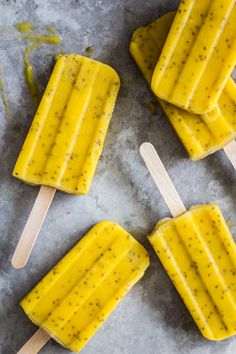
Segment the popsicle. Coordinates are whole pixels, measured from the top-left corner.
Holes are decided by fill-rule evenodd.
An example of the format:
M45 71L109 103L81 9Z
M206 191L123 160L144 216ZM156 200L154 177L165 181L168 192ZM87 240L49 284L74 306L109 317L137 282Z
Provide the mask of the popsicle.
M156 253L202 334L206 338L210 340L221 340L236 334L236 245L219 208L216 203L194 206L190 210L186 210L153 146L149 143L144 143L140 149L141 154L173 217L161 220L149 237L151 243Z
M236 63L236 5L235 0L185 0L180 2L179 8L154 71L151 84L152 89L157 96L168 102L197 114L204 114L213 109L219 98L233 70Z
M207 114L202 115L198 115L191 113L171 104L159 99L162 108L175 130L184 146L188 154L192 160L198 160L220 149L224 148L226 153L232 164L236 167L234 147L235 143L233 140L236 136L236 85L231 77L227 83L225 88L219 99L218 103L214 109ZM130 51L133 57L148 83L150 85L154 69L165 42L176 12L170 12L145 27L138 28L134 33L130 45Z
M42 99L13 171L13 175L29 184L42 186L13 258L12 262L14 267L19 268L25 264L35 241L41 225L45 217L56 190L57 189L78 195L88 193L91 185L99 158L102 151L105 137L115 104L120 85L120 81L116 72L109 66L83 56L70 54L61 56L57 61Z
M23 347L17 354L33 354L38 352L51 337L65 347L75 352L79 352L86 344L135 283L142 277L149 264L148 254L144 247L120 226L113 222L106 221L96 224L74 247L23 299L20 304L27 316L40 328L35 334Z

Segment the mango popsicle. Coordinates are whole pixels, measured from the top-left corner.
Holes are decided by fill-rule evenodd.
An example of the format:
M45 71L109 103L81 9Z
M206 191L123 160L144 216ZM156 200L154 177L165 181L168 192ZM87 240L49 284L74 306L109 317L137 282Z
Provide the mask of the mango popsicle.
M233 70L236 63L236 7L235 0L185 0L180 2L180 5L161 54L155 68L151 84L152 89L157 96L173 104L197 114L204 114L213 109L219 98Z
M200 330L205 337L211 340L220 340L236 334L236 249L234 241L221 212L217 204L212 204L195 206L186 212L172 219L166 219L158 223L155 229L149 237L150 242L168 274Z
M211 112L203 115L198 115L191 113L171 104L159 99L159 101L165 113L179 137L185 148L188 154L192 160L198 160L218 150L223 148L236 137L236 85L230 77L222 93L216 106ZM130 51L133 57L150 86L154 69L165 42L175 15L173 11L152 22L149 26L138 28L134 33L130 45Z
M209 340L221 340L236 334L236 245L219 208L216 203L195 206L187 211L177 193L161 161L152 145L144 142L140 149L141 154L153 178L174 218L167 218L158 222L153 232L148 237L156 253L202 334Z
M74 247L24 298L20 304L27 316L37 325L44 329L50 337L45 337L45 342L51 337L64 346L72 351L79 352L85 345L135 283L142 277L149 264L148 252L135 239L116 223L108 221L104 221L94 226ZM27 353L29 346L21 352Z
M13 175L30 184L50 186L69 193L78 194L88 194L92 181L98 160L103 148L104 141L114 107L120 84L118 75L110 66L79 55L62 55L57 61L50 79L40 104L13 171Z
M102 151L106 134L115 104L120 85L118 74L109 66L83 56L70 54L61 56L57 61L50 79L17 161L14 168L13 175L27 183L41 186L39 193L12 259L12 263L15 268L22 268L26 263L53 198L56 189L78 195L88 193L91 185L99 158Z

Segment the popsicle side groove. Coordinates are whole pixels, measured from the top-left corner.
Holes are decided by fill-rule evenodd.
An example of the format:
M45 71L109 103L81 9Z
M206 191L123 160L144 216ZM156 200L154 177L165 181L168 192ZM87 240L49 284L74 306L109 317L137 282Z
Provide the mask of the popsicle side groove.
M92 80L91 84L86 91L82 93L83 104L81 112L77 112L78 119L69 112L73 110L73 106L78 99L79 93L78 89L76 89L77 80L80 80L80 77L82 69L82 64L80 68L75 84L72 89L65 113L60 126L58 132L57 136L55 140L55 144L51 152L51 158L49 157L47 161L46 165L44 169L47 174L50 174L51 169L52 170L55 163L55 158L58 159L64 158L63 159L66 163L61 165L57 172L55 176L56 184L61 184L62 179L68 167L68 164L73 153L75 145L76 144L83 121L88 108L92 93L91 87L96 79L98 67L97 67ZM62 134L59 133L66 130L64 125L73 124L71 117L73 117L75 121L74 124L73 134L70 134L70 142L66 145L62 145ZM67 118L69 115L70 119ZM64 148L61 147L64 146Z
M177 45L177 43L186 25L187 21L184 17L188 18L196 1L197 0L186 0L186 5L187 3L186 9L184 4L181 0L178 11L179 13L179 17L175 16L173 20L172 26L170 26L169 34L166 39L165 44L163 47L162 51L163 55L159 58L159 63L160 71L158 75L155 79L155 83L156 87L159 84L163 77L165 71L172 57ZM171 37L172 37L173 33L176 37L176 41L173 41ZM172 48L169 51L168 48ZM185 9L186 11L184 12Z
M50 96L50 100L47 96L47 99L43 96L36 113L35 118L29 130L32 132L34 131L34 139L25 138L26 139L22 148L21 151L27 151L27 155L21 157L22 161L26 166L24 170L20 169L20 173L18 172L18 167L14 168L13 173L18 179L20 174L22 179L27 175L28 167L29 169L29 164L26 164L26 157L30 162L37 146L38 140L41 134L46 120L50 110L51 109L50 104L46 105L46 101L52 102L53 99L60 80L61 73L63 72L65 64L62 60L55 68L55 70L52 74L52 78L49 82L46 88L45 93L54 93ZM39 111L43 118L41 123L38 122Z
M206 15L199 24L200 30L195 30L196 36L192 43L191 49L189 51L188 55L189 55L183 65L181 72L179 73L177 81L173 91L171 92L169 96L174 104L178 103L180 98L179 94L178 85L184 86L184 90L186 97L186 102L182 108L190 107L192 99L201 80L205 72L205 70L211 58L211 56L220 37L226 23L226 20L232 10L233 4L226 10L225 17L223 12L221 15L223 17L218 19L219 23L224 19L224 24L219 27L210 46L205 45L205 49L203 54L199 58L199 50L200 44L205 43L205 37L208 32L208 38L212 36L211 32L215 31L213 26L212 26L210 18L213 17L215 12L214 7L218 2L218 0L215 0L208 4L208 8L206 12ZM194 70L198 71L197 79L195 76L193 70L193 64L194 60L195 62ZM192 75L194 75L194 80L192 80ZM188 79L186 83L186 76Z
M200 28L205 22L205 18L201 16L199 18L200 22L198 26L195 26L194 30L192 30L192 33L194 37L193 41L187 40L186 43L189 43L187 56L186 60L179 61L178 64L179 69L176 71L174 83L168 97L174 101L171 103L174 103L176 86L180 83L181 83L182 78L182 74L184 77L184 71L186 70L186 66L188 63L189 58L194 51L196 45L198 41L198 37L200 34ZM184 88L184 92L188 91L188 100L186 104L187 106L191 100L191 93L193 96L194 90L194 88L190 89L190 87L187 91L186 81L185 80ZM189 30L185 28L187 27L191 27L191 23L186 20L185 26L181 34L185 39L183 31ZM211 8L211 4L204 4L205 9L202 9L202 12L207 11L207 14ZM200 78L201 73L200 73L196 81L201 79ZM173 64L171 63L167 64L167 66L171 65L174 65L174 61ZM180 38L179 42L182 42L181 38ZM179 107L182 108L186 108L183 106ZM178 45L178 43L176 43L176 48ZM176 12L179 13L179 10ZM207 57L204 58L207 60ZM191 79L188 80L192 80L192 76ZM204 70L203 67L202 70Z
M102 278L101 276L100 282L96 282L96 286L94 289L93 287L89 289L89 285L94 279L92 278L97 276L96 271L98 270L95 268L101 268L101 265L98 266L100 260L102 260L103 256L98 259L98 264L94 264L88 272L91 272L91 277L86 276L83 282L87 283L84 289L84 294L86 291L86 296L84 296L82 300L78 300L78 304L76 304L76 308L71 309L71 311L67 310L66 316L64 315L63 319L60 324L58 330L63 328L70 323L71 318L75 315L76 310L76 314L81 309L85 302L87 302L96 291L102 283L106 281L106 276L109 276L109 270L114 270L126 255L126 249L123 252L116 261L118 261L106 272ZM56 319L60 317L60 312L57 312L58 306L45 320L41 326L43 329L48 330L50 326ZM63 307L68 304L73 296L70 292L76 293L83 285L81 280L73 289L69 290L66 295L58 305ZM81 290L80 293L81 295Z
M47 296L49 300L51 297L51 291L52 293L55 286L61 287L60 281L61 279L60 277L67 273L75 274L77 268L78 270L81 261L84 261L87 256L88 249L92 247L96 247L94 238L85 236L73 249L76 253L76 257L70 262L67 261L69 257L67 255L60 260L56 266L52 270L54 277L53 282L50 275L48 274L44 277L45 281L49 280L50 284L47 288L47 291L44 291L43 284L40 288L40 284L36 287L38 288L37 293L42 293L42 296L37 299L38 295L36 298L35 307L39 306L43 296ZM62 298L58 299L61 303L68 293L70 293L84 277L87 273L99 259L96 256L91 262L93 264L88 264L85 269L74 278L73 283L69 282L70 285L65 289ZM109 242L105 242L103 239L103 247L100 251L104 254L109 247L115 242L115 238L111 236L111 240L105 240ZM104 232L105 224L101 222L99 234L97 234L97 237ZM28 304L28 308L32 313L34 309L33 304ZM46 321L43 317L41 321ZM55 302L54 307L58 306ZM67 262L66 266L63 265ZM25 298L27 299L27 295Z
M155 80L156 85L162 81L164 76L165 72L169 65L174 65L175 71L174 75L169 85L170 92L173 92L174 88L174 84L179 80L181 73L184 68L185 63L184 58L179 58L178 63L175 58L173 61L174 52L177 51L179 42L185 41L188 45L188 52L190 52L193 47L197 37L198 30L199 29L195 28L193 36L195 38L191 41L184 38L183 33L188 30L191 25L188 21L188 19L195 6L197 2L196 0L192 0L187 3L186 6L182 0L180 3L179 9L177 11L178 16L175 17L167 35L167 39L163 44L163 48L162 50L163 56L160 56L158 64L160 67L160 72L158 76ZM181 32L177 37L176 35L177 40L173 41L170 37L177 32L181 27ZM204 18L198 15L198 19L201 25L204 21ZM206 3L201 3L202 6L209 9L210 3L208 7ZM166 48L173 46L171 51ZM161 66L161 59L165 64ZM159 96L158 97L163 99L163 97ZM167 55L169 51L171 54ZM154 69L153 75L155 72L155 67ZM204 12L204 9L201 10ZM152 85L152 81L150 84Z
M60 124L58 126L55 132L53 141L54 141L53 145L42 169L44 173L45 178L42 177L42 184L44 179L47 180L46 175L51 175L53 170L55 167L55 159L58 163L56 170L53 174L53 179L55 182L51 181L51 185L55 183L55 188L61 184L62 176L67 168L72 154L72 148L76 142L76 138L78 137L78 130L79 130L87 108L89 99L91 96L91 89L86 91L86 93L82 92L84 98L88 95L87 99L81 108L77 108L77 115L79 119L72 114L70 114L70 110L74 111L73 110L73 104L75 104L76 99L75 101L74 97L78 90L75 87L83 68L83 61L78 66L77 70L75 70L74 81L72 81L71 86L70 92L68 98L65 102L65 109L62 115ZM63 138L61 132L64 132L69 125L71 126L74 122L74 128L68 137L69 143L63 144ZM60 164L60 160L62 160L66 163Z
M198 114L204 114L210 111L217 102L232 71L236 61L236 57L234 48L235 44L236 27L235 24L236 6L234 0L216 0L210 1L202 0L194 1L190 2L181 2L178 10L152 77L151 88L158 97L189 111ZM227 46L225 39L231 44L233 41L233 46ZM180 37L178 31L181 26L181 35ZM210 70L214 66L215 71ZM225 37L229 34L229 38Z
M107 269L107 270L100 280L100 282L96 283L96 287L92 287L83 299L78 305L75 310L78 311L81 309L85 302L92 298L96 292L96 291L100 289L107 280L107 278L110 274L109 271L113 271L118 268L126 256L126 253L130 251L132 248L132 246L126 250L123 250L123 253L118 255L120 256L116 259L116 263L113 264L111 268ZM92 267L91 270L91 274L93 270L95 272L89 277L85 278L87 283L92 282L93 280L93 275L95 278L96 272L96 267ZM71 319L74 314L72 310L72 312L68 317L65 324L64 322L62 325L63 327L70 322ZM62 301L68 302L68 301L70 297L65 297ZM104 254L98 261L98 262L104 260L105 260ZM78 285L75 289L76 292L82 284L78 284ZM57 314L55 312L54 317L56 318ZM85 288L85 293L87 289L88 291L89 284L86 290ZM100 264L97 268L101 268ZM94 317L97 316L95 312Z
M51 148L43 165L42 166L42 171L44 171L44 174L47 174L47 166L50 162L50 156L52 155L52 151L54 148L56 144L56 137L58 136L58 132L62 130L62 126L67 114L68 108L68 106L71 100L71 96L74 89L75 81L73 81L80 73L82 68L82 64L81 62L78 66L77 70L74 70L72 75L73 79L72 78L71 86L68 90L66 95L65 96L65 92L63 92L64 94L63 95L65 99L64 103L63 101L64 107L60 117L58 117L59 121L55 130L53 138L53 143L51 144ZM64 71L62 71L62 75L61 76L58 80L63 87L63 80L62 76ZM64 68L66 64L66 58L64 61ZM56 88L57 89L58 91L58 84Z
M212 338L214 337L213 333L209 325L205 322L206 317L201 307L195 298L195 294L194 289L191 288L183 273L179 264L173 253L172 253L168 244L164 237L163 238L160 234L158 242L158 249L155 243L152 243L152 237L149 235L149 239L154 249L158 255L176 289L182 298L183 301L187 307L191 314L191 315L198 326L200 326L203 322L205 326L203 330L207 331L207 335ZM192 260L191 256L188 251L184 243L183 242L182 246L185 250L187 257ZM159 251L162 245L163 250L166 250L166 254L164 258L163 255L164 254ZM179 282L176 282L176 276L179 278ZM204 287L205 286L201 279L199 279ZM171 273L170 268L173 268ZM172 276L176 273L175 277ZM187 298L188 301L184 300ZM182 243L182 239L180 238L180 239ZM222 322L223 326L225 324ZM188 296L185 294L188 293ZM191 264L191 260L189 263Z
M201 79L195 93L194 98L191 104L196 106L199 102L204 102L204 98L201 93L208 90L207 100L209 100L207 107L207 111L211 110L214 107L221 96L229 79L230 74L233 72L235 64L236 38L235 17L236 19L236 4L232 10L230 15L228 18L214 51L213 51L208 64L209 70L205 70L204 74ZM213 77L211 68L214 68L214 72L219 74ZM225 53L221 60L219 60L219 56L221 53Z
M101 152L106 131L103 131L104 135L100 137L101 147L93 145L94 150L93 153L94 161L89 160L85 160L85 156L92 142L95 139L94 134L96 135L96 127L103 118L107 120L106 130L107 130L111 117L111 115L102 117L92 117L93 111L94 109L98 115L99 111L99 107L89 106L84 112L84 120L81 123L80 128L77 133L77 139L75 142L73 150L68 158L67 165L68 167L62 177L61 183L68 192L72 192L68 188L70 183L73 183L73 191L77 194L86 194L89 190L96 167L95 160L97 164ZM99 77L97 79L92 71L89 78L93 74L92 78L93 82L93 90L98 91ZM106 89L108 81L104 84L104 88L100 87L100 95L106 95ZM95 94L90 91L91 99L95 99ZM87 137L89 132L94 135L89 140ZM59 150L55 150L54 155L58 154L60 158ZM85 69L80 75L86 76ZM107 69L108 77L107 81L111 75ZM54 160L51 160L52 166L54 166ZM111 99L114 103L115 96ZM97 106L101 103L97 101ZM65 125L64 130L68 128ZM78 99L83 100L80 96ZM72 173L72 177L68 175ZM117 86L116 88L116 95L117 93ZM61 144L57 144L59 147ZM88 165L88 161L91 163ZM86 114L86 121L85 119Z
M97 258L94 261L91 265L79 279L76 279L75 285L67 289L67 291L57 304L63 306L63 303L69 302L70 296L77 292L79 288L83 288L85 294L86 292L86 297L83 296L83 300L78 300L78 304L76 304L76 310L78 311L83 305L87 298L91 297L92 293L96 291L96 290L106 279L106 275L109 275L109 271L116 267L122 260L126 254L129 249L123 250L123 253L119 254L119 256L116 260L116 263L113 264L111 268L104 272L104 276L101 278L99 283L96 283L96 288L92 287L89 290L89 284L93 281L93 277L96 276L98 271L102 268L101 265L102 262L106 263L106 260L109 264L108 259L109 253L108 249L113 247L111 246L117 244L114 239L107 247L107 249L103 251L101 255ZM50 315L44 321L44 325L47 330L46 324L49 318L56 318L57 315L53 310ZM67 311L68 320L64 320L68 322L73 314L69 315ZM65 326L65 323L62 323L61 326ZM80 293L81 296L81 290Z
M110 297L107 304L102 308L94 318L92 322L87 328L92 327L90 328L96 327L96 322L99 317L99 321L100 321L104 322L108 317L108 315L103 316L105 311L105 313L107 312L108 313L108 309L114 306L114 303L117 303L121 301L124 296L124 292L128 292L132 287L132 281L130 281L135 279L135 282L138 282L143 275L145 273L137 273L137 275L136 276L132 270L126 280L125 278L121 286L121 288L119 289L114 293ZM146 261L140 263L140 268L145 267ZM115 296L115 301L114 299Z
M230 233L218 207L214 204L203 207L205 208L204 214L194 206L192 209L192 213L188 212L172 221L172 223L179 226L177 230L186 249L194 263L195 264L201 265L198 269L198 273L202 281L202 283L207 290L211 299L213 308L217 308L218 315L221 317L225 325L222 330L227 330L229 336L232 335L232 330L236 320L236 316L232 309L236 307L236 294L228 292L234 280L233 272L235 272L232 258L236 251L235 244L230 253L222 243L221 234L222 228L221 226L218 231L217 221L226 229L229 236ZM186 224L191 227L197 228L196 233L197 239L193 238L193 235L191 241L188 240L188 234L192 235L196 234L183 226ZM208 277L209 273L212 278L216 274L216 278L213 282L217 287L214 289L209 288ZM213 234L208 234L204 229L205 223L209 225L208 221L212 223ZM202 242L207 243L205 246L201 245L197 246L196 240L199 239L199 235ZM217 220L216 224L214 218L210 218L214 207L214 213L217 213ZM220 263L222 258L218 258L219 252L224 259L224 269ZM225 311L229 311L227 316L227 321L222 317ZM204 256L210 257L209 261L204 262L205 266L203 266ZM232 236L227 238L227 242L233 242ZM215 243L210 250L208 242ZM202 250L202 253L198 255L197 250ZM193 243L188 247L189 242ZM224 272L224 279L223 277L222 268ZM194 218L194 222L191 222L192 218ZM154 239L158 236L154 234ZM187 217L189 213L191 217ZM213 235L215 231L217 235ZM223 297L219 295L223 293ZM228 331L228 327L232 329ZM199 227L203 228L200 231ZM179 253L175 252L176 256ZM213 337L208 339L215 339ZM177 284L178 289L179 284Z
M120 302L124 296L124 293L126 293L130 290L132 286L134 281L136 282L143 276L144 272L140 272L140 268L143 269L146 267L146 260L140 260L138 264L135 267L137 268L128 269L127 265L123 265L124 257L118 264L116 268L112 268L114 273L120 273L121 271L126 272L126 277L120 283L120 290L118 286L118 288L110 294L106 305L97 311L99 313L95 313L91 324L87 326L87 328L92 327L97 327L92 324L96 323L98 318L101 324L108 318L109 314L109 308L114 308L114 306ZM102 291L102 287L105 282L104 280L96 290ZM88 300L93 300L95 298L91 296ZM130 249L131 253L135 246ZM101 326L97 326L98 329Z
M204 335L209 339L214 339L215 336L209 325L206 320L207 316L203 309L198 302L196 297L197 291L197 286L206 290L205 295L207 299L211 302L209 313L216 310L218 316L217 320L220 320L220 327L226 328L226 325L219 311L218 307L215 307L215 303L212 298L206 287L205 283L199 273L197 274L199 275L198 284L195 281L195 288L190 286L189 282L187 280L187 269L184 273L181 270L181 264L178 264L180 260L176 259L177 252L173 253L171 250L170 246L165 239L164 236L158 235L158 242L154 234L153 236L149 236L149 239L157 254L164 266L170 278L177 290L186 306L190 312L191 315L201 331L204 331ZM185 263L187 258L189 259L189 263L185 264L190 266L190 270L192 268L192 264L195 264L193 259L185 243L179 233L177 231L177 234L181 240L182 246L186 252L185 257ZM166 252L160 252L161 245ZM170 262L172 265L172 273L170 270ZM176 277L179 277L179 281L176 281ZM195 268L193 268L192 272L195 273ZM189 294L186 297L186 291ZM202 326L204 322L204 328ZM172 275L176 274L176 276Z
M40 177L43 175L44 167L46 164L49 156L58 130L65 112L66 107L66 103L70 96L71 91L71 87L69 87L63 83L63 75L65 71L66 63L66 57L61 57L57 61L52 73L37 111L25 141L20 154L13 171L13 175L18 178L22 179L26 178L28 183L35 183L36 176ZM28 170L32 167L32 156L33 155L43 155L38 163L40 164L37 170L29 176ZM63 97L60 101L57 108L52 104L54 100L59 100L59 95L58 90L63 86ZM47 136L48 142L48 151L45 153L46 142L38 139L43 136ZM61 109L61 116L58 116L58 111L56 111ZM23 164L24 168L21 168Z
M182 231L181 235L183 241L191 258L198 266L197 270L199 275L206 290L208 291L212 301L217 308L219 313L222 317L222 321L227 329L233 324L228 318L224 319L222 315L224 308L236 308L236 303L231 293L228 292L230 284L226 284L226 280L222 275L222 273L219 268L216 257L213 257L212 251L211 251L202 235L202 233L199 228L198 223L193 221L191 224L194 231L191 234L195 235L195 240L191 242L201 251L200 256L196 250L193 252L191 247L189 246L184 233ZM216 283L218 284L218 291L225 295L219 300L218 296L214 296L214 291L210 292L211 288L209 284L209 276ZM207 275L206 269L207 267L211 268L209 273ZM201 266L203 262L206 266ZM236 316L235 315L234 324L236 320ZM191 215L191 219L195 218ZM204 220L206 220L206 216Z
M95 166L93 167L92 161L98 161L102 152L105 140L105 132L107 132L112 114L115 107L111 106L111 102L103 101L99 111L98 109L96 115L97 123L94 127L94 135L89 144L87 148L87 153L85 159L84 157L82 168L80 173L77 178L76 182L76 186L77 190L82 190L78 186L84 184L84 190L88 189L87 185L84 181L84 179L89 181L88 184L91 184L92 179L95 173ZM112 81L108 83L107 93L109 97L113 97L116 95L117 85L119 84L118 80L117 82ZM81 129L81 134L86 130L86 126ZM88 171L90 171L90 178L88 175Z

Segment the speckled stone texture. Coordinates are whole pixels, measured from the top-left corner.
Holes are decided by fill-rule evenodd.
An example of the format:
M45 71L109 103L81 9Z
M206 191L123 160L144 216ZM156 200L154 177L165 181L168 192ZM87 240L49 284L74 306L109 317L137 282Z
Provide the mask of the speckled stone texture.
M11 26L20 21L33 21L39 28L51 24L55 24L63 39L62 49L66 52L81 53L89 46L94 46L93 57L112 65L119 72L122 83L120 94L108 133L104 150L90 194L79 197L57 193L28 264L23 270L17 271L11 267L10 260L21 231L26 221L38 190L11 177L11 171L34 115L34 107L25 82L23 60L24 43L16 40L14 34L0 35L0 61L5 73L6 89L13 117L12 121L8 122L3 104L0 99L0 320L0 354L14 354L37 329L25 316L18 305L19 301L31 288L81 237L95 223L103 219L110 219L118 222L147 247L151 257L151 266L144 277L132 290L86 347L82 354L232 354L236 352L236 337L218 343L205 340L201 335L145 237L159 219L169 215L168 209L153 182L139 155L138 148L143 141L151 141L158 151L175 185L187 207L194 204L217 200L234 234L236 233L236 173L222 151L210 156L199 162L191 162L167 120L159 108L155 116L146 107L153 97L129 53L128 47L132 33L138 26L145 25L168 11L176 9L179 1L171 0L112 0L72 0L68 1L52 0L1 0L0 5L0 27ZM53 63L53 56L59 49L46 46L33 53L32 60L36 70L36 77L42 93L47 82ZM60 354L69 352L51 340L41 352L51 354Z

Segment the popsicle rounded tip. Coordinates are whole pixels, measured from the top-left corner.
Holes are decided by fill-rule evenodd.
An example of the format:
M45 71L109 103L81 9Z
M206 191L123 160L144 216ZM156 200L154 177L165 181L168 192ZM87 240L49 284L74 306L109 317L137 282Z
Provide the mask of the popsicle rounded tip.
M145 142L143 143L142 143L139 149L141 155L142 157L144 153L147 152L148 149L155 150L153 145L149 142Z
M14 255L13 256L11 260L11 263L13 267L13 268L17 269L21 269L26 265L27 261L28 260L24 260L20 259Z

